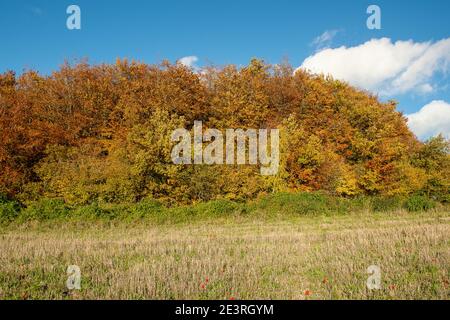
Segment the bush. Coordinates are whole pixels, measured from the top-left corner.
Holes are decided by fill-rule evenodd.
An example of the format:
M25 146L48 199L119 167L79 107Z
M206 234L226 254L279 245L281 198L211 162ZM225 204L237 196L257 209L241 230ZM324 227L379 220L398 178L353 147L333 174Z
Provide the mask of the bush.
M160 204L155 207L150 207L148 211L146 216L158 223L180 223L193 221L197 219L212 218L217 218L226 216L236 212L243 213L242 205L226 199L220 199L207 202L202 202L194 205L180 206L169 208L164 207ZM155 213L149 215L148 213Z
M158 201L151 198L146 198L135 204L131 205L128 211L129 215L134 218L142 218L149 215L161 213L161 212L164 208L161 202Z
M406 199L401 197L368 197L364 196L351 199L341 198L318 192L302 193L276 193L264 196L253 202L247 203L239 203L226 199L222 199L199 203L194 205L179 206L168 208L159 201L149 198L136 203L112 204L100 204L96 202L86 205L73 208L67 206L63 200L57 199L44 199L33 203L24 210L18 202L9 200L5 197L0 195L0 223L7 223L17 220L22 221L36 220L40 221L52 219L71 218L82 220L110 219L121 219L127 221L132 221L142 219L148 219L156 223L175 223L188 222L205 218L218 218L233 215L243 216L248 214L257 217L277 217L281 215L317 215L340 214L370 209L375 212L384 212L393 211L402 207L411 212L430 210L436 206L436 202L428 197L420 195L414 195Z
M0 194L0 204L3 204L9 202L9 201L6 195L5 195L1 193Z
M11 222L16 219L19 215L20 211L20 206L17 202L13 201L0 201L0 223L7 223Z
M348 211L350 203L349 200L337 197L333 197L317 192L312 192L310 193L304 192L302 193L278 193L270 195L260 199L256 204L256 208L272 213L301 214L299 215L317 214L344 213Z
M67 217L70 211L63 201L59 199L43 199L33 203L21 212L23 213L19 216L23 220L36 220L40 221L44 220Z
M382 196L376 196L372 198L371 205L372 210L378 212L383 212L394 211L394 210L402 208L403 200L401 197L397 196L388 197Z
M142 217L151 213L155 213L159 212L164 208L161 202L158 201L150 198L146 199L144 199L130 207L129 212L133 215Z
M111 216L110 211L103 208L99 206L98 202L93 202L93 203L76 208L73 213L73 217L89 219L108 218L112 217Z
M193 206L195 212L194 214L205 216L220 216L230 214L236 211L238 206L235 202L225 199L218 199L220 200L215 200L203 203L198 204Z
M404 205L407 210L411 212L424 211L426 211L434 208L436 204L435 203L434 201L424 196L418 195L414 195L410 197L409 197L405 203Z

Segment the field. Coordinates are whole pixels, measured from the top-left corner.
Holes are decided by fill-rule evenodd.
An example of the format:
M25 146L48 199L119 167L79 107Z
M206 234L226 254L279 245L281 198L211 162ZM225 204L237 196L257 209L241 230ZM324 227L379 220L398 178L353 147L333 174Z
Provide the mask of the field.
M67 222L57 221L28 223L5 226L0 229L0 299L449 299L450 261L450 212L441 208L421 213L410 213L400 209L389 213L360 212L342 215L324 215L288 217L269 217L262 219L238 216L178 223L158 224L139 221L132 222L116 221ZM68 290L66 286L68 265L78 265L81 272L81 290ZM381 289L369 290L366 285L369 265L378 265L381 271Z

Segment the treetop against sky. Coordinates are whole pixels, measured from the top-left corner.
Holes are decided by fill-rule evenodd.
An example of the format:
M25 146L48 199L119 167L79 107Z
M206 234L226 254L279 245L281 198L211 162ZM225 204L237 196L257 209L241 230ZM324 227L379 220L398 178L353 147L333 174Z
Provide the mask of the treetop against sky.
M376 94L384 101L392 99L399 101L398 109L408 115L410 127L422 140L441 132L448 137L450 125L450 94L448 76L450 56L450 20L448 16L450 5L449 1L379 1L371 2L358 0L346 1L272 1L264 0L234 1L104 1L86 1L19 0L3 2L0 6L0 34L6 45L0 52L0 73L11 69L19 73L31 68L48 75L66 60L88 58L91 63L113 62L119 57L157 64L164 59L182 62L197 71L208 64L245 66L254 56L263 59L268 63L277 64L287 57L294 66L315 72L328 74ZM79 12L79 25L69 18ZM70 5L76 5L79 11L72 9ZM71 28L70 23L78 28Z

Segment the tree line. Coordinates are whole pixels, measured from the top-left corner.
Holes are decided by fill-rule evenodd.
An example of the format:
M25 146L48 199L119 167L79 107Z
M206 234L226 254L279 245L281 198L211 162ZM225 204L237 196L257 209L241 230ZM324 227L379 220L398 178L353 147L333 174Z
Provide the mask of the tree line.
M149 197L170 204L185 204L222 198L239 201L274 192L322 190L330 194L348 197L363 195L397 195L424 194L443 201L449 201L450 173L449 141L440 136L420 142L408 128L405 117L399 112L395 101L382 102L375 96L329 77L294 70L288 63L269 65L254 58L247 66L208 67L198 73L183 65L166 62L156 65L119 60L114 64L90 65L86 62L64 65L47 77L31 70L18 76L13 72L0 73L0 193L26 204L44 198L59 198L69 204L80 205L94 202L117 203L136 202ZM171 133L178 128L191 128L195 120L202 121L204 128L276 128L280 130L280 167L275 176L262 176L258 167L251 165L176 165L171 160Z

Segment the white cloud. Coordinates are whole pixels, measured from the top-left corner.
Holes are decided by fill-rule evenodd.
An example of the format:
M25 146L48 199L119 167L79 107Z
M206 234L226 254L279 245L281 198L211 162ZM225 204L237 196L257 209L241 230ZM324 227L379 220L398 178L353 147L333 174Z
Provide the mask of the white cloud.
M450 63L450 38L442 40L430 45L424 54L415 59L412 63L398 78L393 81L394 89L402 93L418 87L431 79L435 72L440 71L445 72L449 69Z
M361 88L385 95L415 91L421 93L430 93L435 86L431 82L434 75L439 72L448 72L450 65L450 38L435 42L398 41L394 43L388 37L380 39L373 39L355 47L342 47L331 49L324 49L305 59L300 68L316 73L330 74L337 79L341 79Z
M421 139L425 139L442 133L445 137L450 139L450 104L441 100L435 100L421 108L418 112L408 115L407 114L408 121L408 125L413 132Z
M200 68L196 65L196 62L199 60L197 56L187 56L178 60L177 63L178 63L192 69L197 72Z
M424 83L426 84L423 84L418 87L418 91L421 93L425 93L424 94L428 93L433 92L434 89L433 86L428 83Z
M312 41L311 45L315 46L318 49L322 49L328 47L333 39L339 31L340 30L326 30L326 31Z

